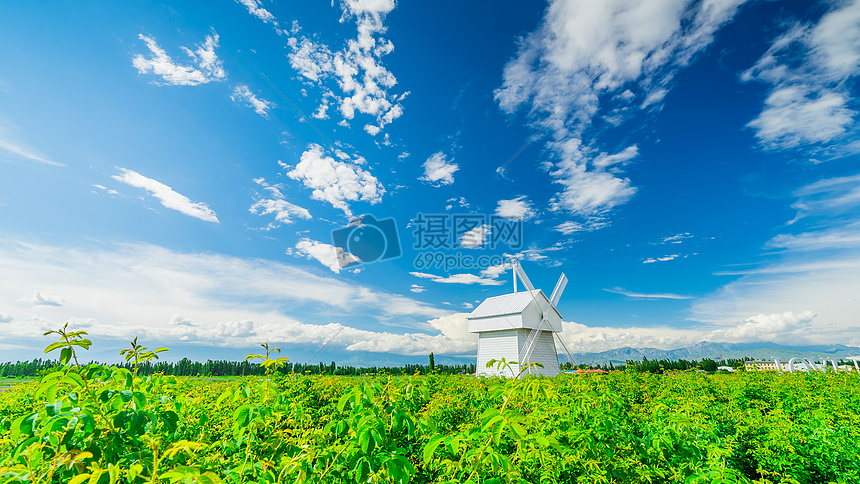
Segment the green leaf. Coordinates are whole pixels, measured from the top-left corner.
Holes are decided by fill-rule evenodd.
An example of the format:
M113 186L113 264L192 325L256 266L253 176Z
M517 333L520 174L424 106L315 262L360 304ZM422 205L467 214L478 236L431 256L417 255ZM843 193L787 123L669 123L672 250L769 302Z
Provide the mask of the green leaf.
M62 342L56 342L51 344L45 348L44 353L46 354L56 349L61 348L66 346L66 343L61 341Z
M494 427L499 421L504 420L504 417L500 415L495 415L495 416L485 421L483 425L482 426L482 431L486 431L489 429Z
M429 463L432 458L435 451L442 442L445 437L441 435L437 435L432 437L428 443L424 448L423 453L423 459L425 463Z
M250 420L249 417L249 413L251 409L251 405L246 404L239 407L234 413L234 421L241 429L247 426Z
M80 474L76 476L69 481L68 480L68 484L80 484L86 481L90 478L90 474L88 473L84 473L86 474Z
M224 391L218 398L216 402L216 406L220 407L222 402L226 399L231 397L233 393L232 394L232 390L228 389L229 390Z
M527 432L519 423L512 421L510 423L511 428L516 436L520 439L525 439L527 436Z
M375 446L374 440L371 434L371 429L365 429L359 433L359 443L362 450L365 454L371 454Z
M55 395L57 385L56 383L48 382L40 386L35 393L34 396L35 399L39 399L43 394L49 395L52 389ZM52 401L52 399L46 397L47 400Z
M495 425L494 423L493 432L493 439L496 445L499 445L501 438L502 434L507 423L504 418L499 417L499 419Z
M222 484L222 480L217 475L210 471L200 475L197 479L197 484Z
M357 462L353 470L355 473L355 479L357 483L363 483L367 482L370 471L370 464L366 457L361 457Z
M81 387L85 386L84 382L80 375L74 372L70 372L63 377L60 381L60 383L70 383L74 386Z
M54 416L60 414L62 410L62 401L56 401L53 403L45 405L45 409L48 416Z
M72 355L72 351L70 347L66 347L61 350L60 359L61 366L62 365L67 365L70 360Z

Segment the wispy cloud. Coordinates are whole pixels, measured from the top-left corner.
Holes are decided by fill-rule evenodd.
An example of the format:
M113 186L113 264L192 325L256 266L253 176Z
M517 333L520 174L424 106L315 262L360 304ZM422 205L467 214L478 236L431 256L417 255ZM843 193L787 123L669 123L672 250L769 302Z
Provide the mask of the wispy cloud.
M291 224L295 222L295 218L309 220L313 218L308 210L285 200L280 185L271 185L266 182L264 178L260 178L252 180L271 194L274 198L261 198L252 205L249 210L252 213L262 215L274 214L276 222L284 224ZM272 229L276 228L280 225L272 222L266 229Z
M417 277L431 280L432 282L450 284L465 284L470 285L474 284L483 285L491 285L496 286L504 284L506 282L495 278L491 278L483 277L472 274L467 274L463 273L459 274L451 274L446 277L426 273L416 272L410 272L411 275Z
M264 199L256 202L249 210L252 213L261 215L274 214L277 221L286 224L291 224L295 222L294 218L299 218L307 220L312 218L310 212L304 208L281 199Z
M852 248L860 248L860 221L848 225L821 230L816 230L794 234L778 234L766 243L766 248L775 249L782 249L802 251L829 250Z
M459 170L459 166L451 160L448 160L446 155L441 152L437 152L429 157L422 166L424 169L424 174L420 179L439 186L444 185L449 185L454 183L454 173Z
M250 14L266 23L271 23L276 27L279 25L272 13L262 7L262 3L258 0L235 0L240 4L245 6Z
M681 254L671 254L665 256L654 258L648 258L642 261L645 264L660 262L664 262L673 260L679 257Z
M748 70L740 76L745 81L757 80L771 85L771 90L765 101L763 110L750 124L763 146L773 149L785 149L803 146L833 150L832 143L852 129L857 112L851 108L856 105L850 86L860 73L860 1L832 2L832 8L814 25L797 22L789 25L783 34L776 38L766 53Z
M860 205L860 174L855 175L829 178L817 181L798 189L795 193L798 199L791 207L798 210L796 217L788 223L790 225L805 217L835 216L847 213Z
M659 299L671 299L676 300L691 299L694 297L668 293L638 293L625 290L622 288L617 287L612 289L603 289L604 291L622 295L635 299L644 299L648 300Z
M16 130L13 125L0 119L0 150L4 150L17 156L33 161L54 166L67 166L63 164L52 160L34 148L23 142L14 134Z
M121 174L112 176L112 178L128 185L146 190L151 195L160 201L163 206L187 215L204 221L218 223L219 221L214 211L209 208L208 205L202 202L193 202L185 196L178 193L168 186L156 180L144 176L132 170L123 168L119 168Z
M268 110L272 108L274 104L269 101L259 98L253 93L249 89L246 85L240 85L235 87L232 96L231 94L231 99L235 101L240 100L244 100L248 106L253 108L256 113L265 118L268 119Z
M47 294L44 294L39 291L35 291L34 296L30 299L30 303L35 306L62 306L65 304L65 300L60 297Z
M685 233L681 233L663 238L662 241L663 244L681 244L684 240L694 237L690 233L686 232Z
M194 86L226 78L226 73L221 62L214 50L218 47L219 35L213 32L212 36L207 36L203 44L197 46L195 51L185 47L181 47L190 59L191 63L186 65L177 64L156 42L154 38L140 33L139 38L144 41L150 51L150 57L139 54L134 57L132 63L138 70L140 74L153 74L162 78L162 82L153 81L157 84Z

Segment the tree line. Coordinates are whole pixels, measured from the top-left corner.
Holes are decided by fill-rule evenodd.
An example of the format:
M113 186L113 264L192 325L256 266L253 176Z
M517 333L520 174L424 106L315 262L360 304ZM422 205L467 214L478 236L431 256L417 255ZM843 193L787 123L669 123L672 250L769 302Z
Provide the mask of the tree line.
M287 362L277 370L285 374L296 373L317 375L321 374L345 376L355 376L385 374L394 375L405 375L434 373L443 374L475 374L476 364L447 365L435 363L434 355L430 353L429 364L405 364L401 366L338 366L334 361L327 363L306 364ZM265 370L260 364L247 361L211 360L200 362L184 358L175 362L160 361L152 362L141 362L138 368L138 374L144 376L159 372L167 375L184 376L240 376L265 374ZM565 362L560 365L562 371L581 369L599 369L607 371L623 371L627 369L638 372L659 373L698 370L709 372L716 372L719 366L729 366L739 370L750 357L715 360L707 358L700 360L670 360L666 359L654 360L644 358L640 361L627 361L626 364L616 365L612 362L590 365ZM53 371L60 366L58 360L42 359L37 358L30 361L23 361L0 363L0 377L34 377ZM132 369L132 365L127 362L113 365L122 368ZM849 364L841 361L840 364Z
M281 373L323 374L347 376L354 376L382 374L399 375L424 374L432 372L443 374L475 374L476 364L446 365L437 365L434 360L430 365L410 364L396 367L388 366L338 366L334 361L330 363L303 364L288 362L278 368ZM141 362L138 366L138 374L144 376L159 372L167 375L184 376L240 376L265 374L265 370L260 364L247 361L209 360L204 363L184 358L175 362L160 361L152 362ZM30 361L23 361L0 363L0 378L20 377L34 377L54 371L60 366L59 360L41 359L37 358ZM123 362L112 366L131 369L133 365Z
M626 364L615 365L612 361L604 364L588 365L584 364L576 365L572 365L567 362L561 365L563 370L576 369L601 369L606 371L623 370L629 369L637 372L660 373L694 370L700 370L708 372L716 372L718 367L723 366L728 366L737 369L744 367L744 362L751 359L747 358L738 359L732 358L717 360L707 358L700 360L687 360L683 359L675 360L662 359L658 360L653 360L643 357L642 361L627 361Z

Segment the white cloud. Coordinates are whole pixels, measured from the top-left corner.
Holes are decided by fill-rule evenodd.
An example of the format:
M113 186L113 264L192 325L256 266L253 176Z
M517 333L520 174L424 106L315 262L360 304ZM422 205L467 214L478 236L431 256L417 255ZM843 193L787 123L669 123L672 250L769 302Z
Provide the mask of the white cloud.
M52 306L62 306L65 304L65 300L63 298L47 294L43 294L39 291L35 291L34 296L30 299L30 303L35 306L39 305Z
M792 312L787 311L780 313L760 314L737 321L727 322L723 328L715 329L707 325L692 325L685 328L675 328L663 326L645 327L594 327L572 322L563 322L561 335L569 350L576 352L598 352L625 347L642 348L675 349L693 345L706 341L735 343L769 341L784 344L831 344L835 342L815 337L807 338L804 333L810 332L814 334L823 330L826 334L826 328L816 327L813 323L816 314L810 311Z
M207 37L202 45L198 45L195 52L183 46L182 48L191 60L191 65L181 65L176 63L156 42L154 38L139 33L139 38L144 41L151 52L151 57L147 58L140 54L136 55L133 60L133 66L138 69L140 74L155 74L163 79L163 84L172 85L184 85L193 86L223 79L227 76L221 61L217 56L215 50L218 46L219 35L213 31L213 35Z
M702 330L697 331L688 328L680 329L663 326L649 327L609 327L589 326L575 322L563 321L561 336L567 347L571 352L597 352L626 347L640 348L649 347L664 349L673 349L692 345L702 341L707 332Z
M339 273L342 268L350 264L361 261L359 258L345 251L340 247L336 247L332 245L305 238L299 241L295 246L297 255L305 256L310 259L313 258L335 273Z
M756 135L766 147L785 149L808 143L826 143L843 134L851 123L856 112L846 108L850 98L842 93L814 91L798 86L787 86L774 89L765 100L764 110L748 125L756 130Z
M217 223L219 222L215 213L204 202L193 202L183 195L176 192L170 187L158 181L144 176L134 171L123 168L119 168L121 174L112 176L116 180L134 187L141 188L149 192L151 195L159 200L163 206L204 221Z
M310 212L304 208L284 200L284 196L280 189L284 188L279 184L273 185L268 184L263 177L252 180L256 183L261 186L273 196L271 199L263 198L257 201L249 210L252 213L261 215L274 214L277 222L288 224L294 223L296 217L306 220L312 219ZM271 223L265 230L277 228L279 224Z
M93 184L92 186L99 189L104 191L111 195L115 195L113 196L119 195L118 191L113 189L109 189L106 187L102 185L98 184Z
M481 225L465 232L461 237L459 247L470 248L478 248L483 247L486 245L491 234L491 228L487 225Z
M505 282L492 278L481 277L473 274L451 274L446 277L439 276L432 274L416 272L410 272L410 274L416 277L428 279L438 283L459 284L465 284L470 285L474 284L483 285L501 285Z
M342 339L348 339L353 342L345 348L350 351L363 351L386 352L415 355L425 355L431 352L438 354L465 354L474 355L477 348L477 335L468 332L466 321L467 313L456 313L429 320L428 325L442 334L433 336L422 334L410 333L399 335L387 333L379 333L361 332L345 328L342 333L348 333L342 337L338 336L335 341Z
M643 263L647 264L651 263L660 262L670 261L675 259L679 257L680 254L672 254L661 257L653 258L648 258L643 261Z
M43 347L41 332L59 327L69 319L78 330L86 325L91 337L129 339L136 336L168 345L181 341L193 344L233 347L256 346L259 342L319 344L331 337L337 325L310 324L322 319L346 322L356 311L376 320L373 324L394 324L409 331L435 331L427 320L451 314L450 310L442 310L419 301L364 285L313 274L299 267L269 260L241 258L217 254L182 253L146 244L98 245L80 249L48 246L1 240L0 267L4 276L0 281L0 306L16 317L0 334L0 343L22 343L27 338L33 338L31 352ZM397 349L405 354L420 353L428 347L458 349L442 335L420 335L408 336L347 328L331 345L345 348L357 342L380 339L401 341ZM19 300L14 295L50 283L51 292L65 296L66 303L61 307L47 305L33 306L30 298Z
M286 173L288 177L302 182L304 186L313 190L311 198L329 203L334 207L344 211L348 217L352 217L348 202L363 201L373 204L377 203L381 200L385 190L375 177L356 164L337 161L329 156L325 156L322 147L313 143L301 156L301 161L290 171Z
M279 25L275 19L274 15L264 8L259 0L237 0L237 2L245 6L250 14L266 23L273 23L274 26Z
M191 320L180 315L173 315L170 319L169 323L172 325L189 326L194 326Z
M688 0L630 2L625 0L590 1L586 0L551 0L538 29L521 40L517 54L505 65L502 86L495 91L495 98L504 112L513 113L524 106L529 106L530 119L536 129L545 125L552 138L549 144L551 159L545 166L561 189L551 201L551 209L564 210L587 219L606 215L616 207L627 202L637 190L622 172L623 167L639 154L635 144L612 154L599 150L600 136L608 127L599 124L588 136L595 141L583 145L584 133L598 120L612 120L612 127L635 115L638 111L659 109L678 70L690 64L692 58L711 43L717 30L732 19L743 0L731 0L700 2ZM564 230L572 230L575 226L567 225ZM612 111L608 117L604 114L607 109Z
M249 90L249 88L245 85L236 86L231 97L232 101L244 100L248 106L253 108L256 113L265 118L268 119L268 110L272 108L274 104L269 101L259 98Z
M770 84L771 88L761 113L750 124L763 146L772 149L786 149L804 145L833 149L833 142L852 128L857 111L850 108L855 104L850 89L852 82L860 73L860 0L833 2L833 6L815 26L796 22L788 26L783 34L776 38L766 53L748 70L740 78L745 81L756 80Z
M486 278L496 279L497 278L511 268L509 264L500 264L487 267L481 271L481 275Z
M473 303L465 302L463 304L462 302L462 307L466 309L473 309L474 307Z
M282 199L263 199L256 202L249 210L252 213L261 215L274 214L277 221L286 224L290 224L295 222L294 218L296 217L307 220L313 218L308 210Z
M525 196L521 196L510 200L500 200L494 214L502 217L511 219L526 220L534 216L534 210L531 202L527 200Z
M326 45L318 44L307 38L298 41L292 37L289 42L292 51L288 56L292 67L296 70L303 76L312 81L318 81L328 73L333 71L332 54Z
M860 221L843 226L794 234L778 234L766 243L766 248L802 251L829 250L860 248Z
M0 323L8 323L12 322L14 318L11 314L5 313L0 312Z
M410 290L410 291L414 293L418 293L425 292L426 290L423 286L416 284L412 284Z
M692 296L686 296L669 293L638 293L625 290L622 288L617 287L612 289L603 289L605 291L626 296L630 298L637 299L653 300L656 299L671 299L675 300L692 299Z
M739 325L723 330L718 330L714 332L711 338L716 338L723 341L742 342L763 341L785 341L786 339L802 337L810 328L816 315L813 311L805 310L798 313L787 311L783 313L765 314L759 314L749 318Z
M357 38L348 40L346 46L340 50L333 50L327 45L308 37L290 38L288 44L292 50L288 55L292 67L308 80L319 85L323 93L322 103L326 105L328 96L338 103L338 109L345 121L353 119L357 113L374 116L375 124L365 123L365 131L374 136L403 114L402 101L408 93L394 94L389 92L397 83L396 78L381 63L381 58L394 50L393 44L382 37L386 30L384 24L385 16L396 6L393 1L349 1L342 2L342 23L354 19L357 27Z
M690 233L686 232L685 233L681 233L671 236L666 237L662 239L662 243L665 244L669 243L672 244L679 244L683 242L683 240L693 237Z
M560 224L553 228L553 230L560 232L565 235L570 235L579 232L585 232L598 230L604 228L609 225L609 222L599 217L588 217L582 222L567 221Z
M460 169L457 164L448 161L446 155L441 152L437 152L429 157L422 166L424 169L424 175L418 179L438 185L436 186L447 185L454 183L454 179L453 174Z
M586 230L584 226L577 222L567 221L560 224L553 228L553 230L560 232L565 235L568 235Z
M597 158L615 156L604 153L595 154L594 150L583 147L579 138L572 138L564 142L552 143L558 158L551 171L555 183L562 186L562 190L555 195L550 202L551 209L566 211L584 218L599 216L626 202L635 195L637 189L632 187L629 179L618 176L614 173L596 165L588 160L593 157Z
M456 203L460 208L469 208L470 206L465 197L459 196L461 197L454 197L445 201L450 205L446 205L446 210L451 210Z

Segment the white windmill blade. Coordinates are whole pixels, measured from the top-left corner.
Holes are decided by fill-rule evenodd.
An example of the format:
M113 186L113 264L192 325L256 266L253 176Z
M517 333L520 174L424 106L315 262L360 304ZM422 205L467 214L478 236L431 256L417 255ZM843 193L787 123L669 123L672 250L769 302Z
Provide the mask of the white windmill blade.
M562 273L554 289L550 298L550 302L554 308L557 305L564 290L567 284L568 280L565 274Z
M534 291L535 289L519 262L515 261L514 265L514 269L516 273L520 278L524 285L528 291Z

